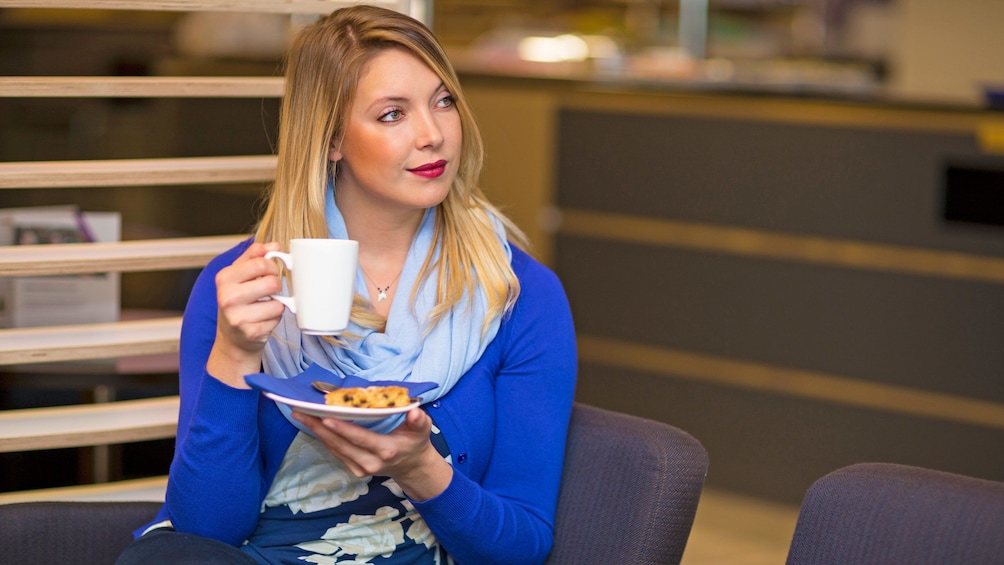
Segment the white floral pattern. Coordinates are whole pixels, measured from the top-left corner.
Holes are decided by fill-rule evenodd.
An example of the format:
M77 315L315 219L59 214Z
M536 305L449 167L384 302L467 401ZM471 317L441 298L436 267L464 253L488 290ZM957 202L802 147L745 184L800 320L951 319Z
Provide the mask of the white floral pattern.
M349 472L342 462L329 453L318 440L300 432L292 441L263 506L288 506L293 513L310 512L336 507L345 502L355 500L368 493L371 477L357 478Z
M431 548L435 546L436 540L428 526L424 520L413 521L406 533L408 537L417 543L425 545L427 548Z
M386 477L356 477L315 438L300 432L291 443L262 506L265 538L252 537L251 541L262 552L280 551L285 556L284 562L293 557L303 562L321 565L376 565L386 563L427 563L431 565L451 565L452 561L439 545L433 533L396 482ZM277 535L287 539L298 532L315 532L316 539L298 537L283 549L272 547L266 538ZM298 527L299 520L288 520L293 516L300 516L309 527L305 530ZM265 516L277 516L275 521Z
M322 541L313 542L297 545L302 549L337 558L346 555L354 555L359 560L369 563L371 559L378 556L387 557L393 554L396 547L404 542L404 532L400 522L394 519L399 517L400 512L390 507L381 507L373 516L352 515L348 522L336 525L328 530L322 537Z

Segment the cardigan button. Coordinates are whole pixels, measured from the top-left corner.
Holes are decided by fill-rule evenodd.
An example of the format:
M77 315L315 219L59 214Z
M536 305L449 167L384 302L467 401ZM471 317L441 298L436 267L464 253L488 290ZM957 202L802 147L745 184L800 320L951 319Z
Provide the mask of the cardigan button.
M468 457L466 453L463 453L459 454L457 459L458 463L463 464L466 462Z
M440 401L436 400L438 401L434 401L431 405L432 408L436 409L440 408L441 404Z

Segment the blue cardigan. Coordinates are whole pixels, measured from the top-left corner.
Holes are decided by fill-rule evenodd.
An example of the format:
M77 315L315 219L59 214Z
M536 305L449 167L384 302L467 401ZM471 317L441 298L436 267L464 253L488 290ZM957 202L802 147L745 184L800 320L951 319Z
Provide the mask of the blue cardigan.
M522 288L517 302L484 354L448 395L424 407L432 416L448 444L455 471L447 489L434 499L413 503L439 541L457 563L471 565L543 563L553 545L553 526L577 369L575 338L569 305L560 282L551 271L515 247L512 264ZM216 335L217 311L215 273L238 258L251 242L245 242L213 259L197 279L184 315L180 347L180 384L181 404L175 454L168 483L166 503L153 523L170 519L176 530L216 539L237 546L251 535L257 524L261 506L286 451L297 432L271 401L254 390L234 389L207 375L206 363Z

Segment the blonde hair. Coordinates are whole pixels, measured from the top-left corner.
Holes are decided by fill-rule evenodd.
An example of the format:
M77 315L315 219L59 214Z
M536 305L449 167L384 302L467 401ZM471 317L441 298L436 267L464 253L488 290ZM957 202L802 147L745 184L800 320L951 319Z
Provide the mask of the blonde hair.
M340 9L303 29L294 40L286 61L286 80L279 121L277 174L265 210L257 228L256 241L278 241L286 249L290 239L307 237L320 238L329 236L324 213L328 176L337 174L329 160L329 148L343 133L361 76L370 60L387 48L402 48L426 63L455 98L463 135L458 174L445 200L437 206L435 236L441 245L439 258L434 262L431 248L420 271L419 282L436 279L437 304L429 315L433 325L466 296L474 297L479 285L486 294L488 306L483 326L512 307L519 293L519 283L490 220L493 215L503 223L508 239L527 249L526 235L488 201L478 184L484 156L483 141L470 107L462 93L458 79L439 42L427 27L410 17L388 9L361 5ZM356 306L352 319L369 327L379 324L370 313ZM418 285L410 293L413 302Z

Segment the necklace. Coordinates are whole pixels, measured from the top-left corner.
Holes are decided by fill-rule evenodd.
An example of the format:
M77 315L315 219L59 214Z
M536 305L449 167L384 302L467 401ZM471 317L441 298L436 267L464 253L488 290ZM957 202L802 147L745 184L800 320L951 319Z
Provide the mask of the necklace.
M364 276L376 289L378 293L377 296L377 302L381 302L387 299L387 292L391 287L400 278L403 268L402 269L391 283L384 287L380 287L360 266L360 270L364 275Z

